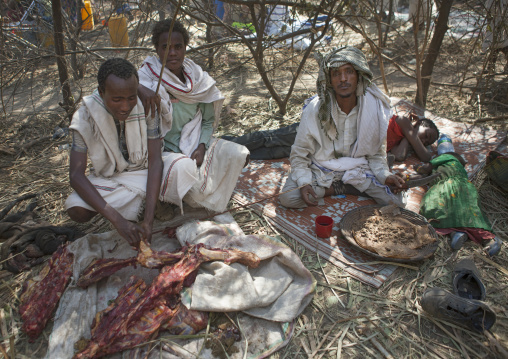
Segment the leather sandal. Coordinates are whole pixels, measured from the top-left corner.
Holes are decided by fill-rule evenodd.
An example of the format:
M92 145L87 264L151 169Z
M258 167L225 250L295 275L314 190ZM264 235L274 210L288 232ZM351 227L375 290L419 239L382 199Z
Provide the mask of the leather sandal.
M459 325L480 333L491 328L494 324L496 320L496 315L488 305L481 301L467 299L460 297L440 288L429 288L424 293L420 301L422 308L430 315L434 318L452 322Z
M457 262L453 270L453 290L455 294L463 298L485 301L486 296L486 290L484 285L482 282L480 274L472 259L466 258Z

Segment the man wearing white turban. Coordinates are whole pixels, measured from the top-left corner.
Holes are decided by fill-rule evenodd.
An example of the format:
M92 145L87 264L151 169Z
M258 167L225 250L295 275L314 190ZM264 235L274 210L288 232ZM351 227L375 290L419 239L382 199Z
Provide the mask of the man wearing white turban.
M280 197L281 204L289 208L299 208L316 205L318 199L335 194L364 194L383 204L395 203L399 206L404 206L399 196L395 195L404 183L403 179L393 174L389 170L386 158L386 139L388 123L391 116L389 99L371 82L373 75L369 68L365 55L359 50L353 47L341 47L325 55L318 54L319 70L317 85L318 96L314 97L304 108L299 129L290 156L291 170Z

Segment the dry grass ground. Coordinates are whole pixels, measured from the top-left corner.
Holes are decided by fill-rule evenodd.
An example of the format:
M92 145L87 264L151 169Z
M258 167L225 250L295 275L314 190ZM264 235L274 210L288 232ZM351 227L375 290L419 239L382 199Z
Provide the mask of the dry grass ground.
M474 243L468 243L458 252L451 251L446 239L442 238L435 256L426 262L400 266L379 290L365 285L278 232L263 218L247 209L232 213L246 234L266 234L279 237L296 252L318 282L315 298L297 320L293 338L287 347L274 354L273 358L491 358L508 357L508 300L506 294L508 283L508 256L505 246L499 256L488 258ZM19 85L21 89L31 88L32 95L23 100L26 111L9 113L0 120L0 207L27 193L38 193L37 221L59 225L73 225L63 210L63 204L70 191L68 179L69 137L52 140L53 129L62 122L62 112L53 106L43 110L38 107L35 89L49 79L54 83L57 78L55 65L34 70L32 77ZM315 63L310 59L284 117L278 114L251 63L244 63L240 54L231 47L218 53L217 68L211 72L228 99L218 133L239 135L255 130L276 128L298 121L302 101L314 93ZM418 300L427 287L438 287L451 290L451 271L456 260L465 256L473 258L487 286L487 301L497 314L497 322L490 332L476 334L458 326L424 315ZM23 281L40 268L35 268L32 272L15 275L0 270L0 342L10 358L41 358L44 354L51 325L35 343L30 343L21 331L17 311L19 290ZM483 116L495 117L506 112L506 77L497 76L492 86L501 89L485 96L479 101L469 105L469 92L459 94L457 87L434 86L430 92L428 108L443 117L458 121L471 121ZM487 180L478 183L484 208L496 229L507 240L508 196ZM411 98L415 95L414 82L395 73L388 77L392 96ZM87 233L108 231L111 226L103 219L98 217L80 228ZM94 64L80 86L85 94L94 86ZM444 75L450 71L444 64L435 70L444 83L455 80ZM287 80L289 69L270 74L276 82ZM441 63L458 65L461 58L445 56ZM456 44L444 44L444 50L447 55L454 51ZM488 124L506 129L505 121ZM377 60L370 54L372 68L377 68ZM336 42L346 42L351 39L343 35ZM133 60L139 59L140 55L133 54ZM272 54L278 57L283 51Z

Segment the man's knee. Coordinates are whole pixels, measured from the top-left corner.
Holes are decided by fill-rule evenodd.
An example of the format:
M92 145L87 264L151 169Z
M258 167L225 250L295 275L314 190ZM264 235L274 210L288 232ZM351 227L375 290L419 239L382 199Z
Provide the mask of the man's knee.
M195 175L197 168L195 161L190 158L186 157L182 157L175 161L174 161L170 167L170 171L174 171L176 173L185 173L192 176L196 176Z
M279 200L282 205L288 208L302 208L306 206L305 202L302 199L299 191L289 191L291 192L284 193L279 196Z
M91 211L85 208L76 206L68 209L67 208L67 212L70 218L74 221L80 223L84 223L90 221L97 213L98 212Z

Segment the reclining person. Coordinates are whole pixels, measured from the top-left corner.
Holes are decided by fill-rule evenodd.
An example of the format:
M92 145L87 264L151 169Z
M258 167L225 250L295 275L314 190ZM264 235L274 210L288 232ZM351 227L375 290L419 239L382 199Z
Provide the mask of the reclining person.
M386 156L386 139L388 120L391 116L389 100L371 81L373 76L364 54L354 47L343 47L332 51L319 59L319 72L317 84L318 95L304 108L299 128L290 156L291 171L280 196L281 203L288 208L299 208L316 205L318 199L335 194L351 193L356 194L364 192L379 203L386 204L394 203L400 206L405 206L395 192L400 192L404 179L389 172Z
M145 120L143 105L137 96L138 76L136 68L129 61L119 58L113 58L104 62L98 72L98 88L91 95L84 97L82 105L74 115L70 127L72 131L73 141L70 156L70 185L75 190L66 201L65 206L70 217L77 222L87 222L99 213L110 221L122 237L135 247L142 238L150 242L156 202L160 193L163 164L161 156L161 137L172 125L167 122L159 124L158 116L150 116ZM85 176L88 154L93 166L93 174ZM143 207L144 199L144 218L140 225L134 223ZM161 194L160 200L165 200Z
M164 178L163 183L164 192L169 194L169 202L182 207L182 200L194 207L204 207L210 210L219 212L225 210L243 167L247 164L249 152L245 147L226 140L217 139L212 136L214 127L219 121L221 107L224 99L222 95L215 85L215 81L198 65L186 57L186 48L189 42L189 35L185 27L180 22L175 21L171 36L169 36L172 20L167 19L157 22L152 31L152 39L157 55L147 57L139 71L140 81L139 92L146 109L161 108L161 117L172 123L172 128L164 137L164 155L171 160L171 169ZM155 94L167 46L169 50L164 68L159 94Z
M441 235L449 234L452 249L457 250L461 248L467 238L484 246L484 250L491 256L496 255L501 250L501 239L493 234L491 225L483 213L478 203L478 192L474 185L469 181L467 173L464 167L466 163L463 157L454 152L444 153L421 166L417 167L417 172L424 176L439 172L439 177L431 182L430 187L422 199L420 213L429 220ZM418 178L418 175L412 177Z
M439 135L439 131L435 124L432 120L426 118L420 119L414 115L410 115L410 118L393 115L389 122L387 136L387 149L388 153L393 155L395 161L403 161L408 157L410 150L413 150L418 158L424 162L429 162L433 155L425 148L438 140ZM415 125L412 124L412 120L415 120Z

